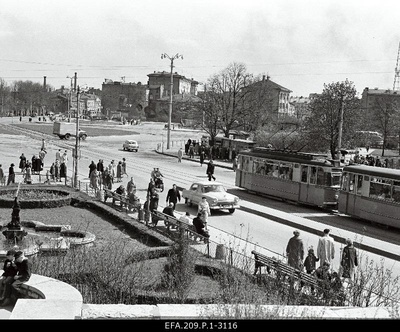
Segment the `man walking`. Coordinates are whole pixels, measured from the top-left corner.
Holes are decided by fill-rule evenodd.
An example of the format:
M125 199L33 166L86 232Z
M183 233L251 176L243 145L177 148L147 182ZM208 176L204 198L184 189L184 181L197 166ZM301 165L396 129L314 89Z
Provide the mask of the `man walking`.
M303 266L304 250L304 245L302 239L300 239L300 233L297 229L293 233L294 235L289 241L286 248L286 253L288 260L288 265L289 265L299 270L302 270Z
M334 246L334 241L332 237L330 237L330 229L325 229L324 232L323 236L319 238L319 240L317 250L317 255L320 261L320 266L322 266L326 262L330 264L330 266L332 266L332 262L334 258L335 251Z
M182 148L181 147L178 151L178 162L181 163L182 162L183 152Z
M173 209L175 210L177 202L181 200L181 196L179 191L177 188L176 184L173 184L173 187L168 191L166 199L166 203L172 203L173 205Z

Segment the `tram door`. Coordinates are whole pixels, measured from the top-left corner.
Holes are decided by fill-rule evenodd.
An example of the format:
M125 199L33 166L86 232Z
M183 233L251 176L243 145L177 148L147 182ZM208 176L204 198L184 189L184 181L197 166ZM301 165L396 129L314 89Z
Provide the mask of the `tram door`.
M306 165L301 165L300 168L299 196L299 202L302 202L307 203L308 201L309 181L309 167Z

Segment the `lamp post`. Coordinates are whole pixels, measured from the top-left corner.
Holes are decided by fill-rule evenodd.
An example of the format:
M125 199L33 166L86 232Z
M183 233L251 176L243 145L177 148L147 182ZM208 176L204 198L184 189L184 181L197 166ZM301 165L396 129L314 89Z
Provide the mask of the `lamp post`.
M178 53L171 57L165 53L161 54L161 59L167 58L169 59L171 63L170 92L169 112L168 120L167 137L167 149L170 149L170 137L171 121L172 114L173 94L173 62L174 60L179 58L183 59L183 55L178 54Z
M74 77L67 76L66 78L70 78L70 88L68 98L67 100L68 104L68 120L70 123L71 112L70 107L71 109L72 103L71 99L72 97L73 84L72 82L74 78Z

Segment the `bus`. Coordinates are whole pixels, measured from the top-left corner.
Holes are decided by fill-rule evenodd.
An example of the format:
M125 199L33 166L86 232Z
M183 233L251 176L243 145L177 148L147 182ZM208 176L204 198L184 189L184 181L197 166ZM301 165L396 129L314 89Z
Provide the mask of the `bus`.
M338 211L347 215L391 227L400 228L400 170L366 165L350 165L343 168L343 172L338 203Z
M236 172L235 185L253 193L276 197L281 199L324 208L335 209L337 208L338 199L342 169L339 161L329 160L326 155L320 154L281 151L268 148L256 147L255 148L241 151L238 156L238 168Z

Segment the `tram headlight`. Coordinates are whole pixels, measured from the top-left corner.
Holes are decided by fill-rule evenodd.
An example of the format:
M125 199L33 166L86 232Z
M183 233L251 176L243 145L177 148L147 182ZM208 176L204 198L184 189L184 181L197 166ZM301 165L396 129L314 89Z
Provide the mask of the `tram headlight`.
M337 201L339 198L339 194L337 191L335 194L335 200Z

